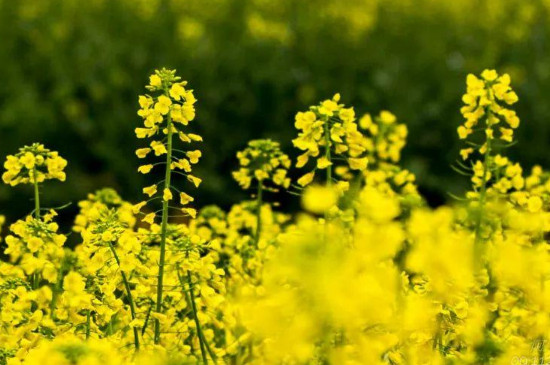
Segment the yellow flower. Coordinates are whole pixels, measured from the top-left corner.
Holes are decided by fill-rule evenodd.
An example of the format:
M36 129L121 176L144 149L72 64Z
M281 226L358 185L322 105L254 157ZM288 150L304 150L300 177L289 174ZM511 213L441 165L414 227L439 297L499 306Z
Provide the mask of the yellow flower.
M202 142L203 140L201 136L194 134L191 133L187 134L188 138L192 140L193 141L198 142Z
M19 162L23 165L28 169L32 169L34 167L35 163L35 158L34 154L30 152L26 152L23 156L20 157Z
M379 117L381 122L385 124L392 124L396 122L397 118L391 112L387 111L381 111Z
M148 109L153 104L153 100L149 97L148 96L141 95L138 99L140 106L143 109Z
M311 172L304 175L300 178L298 179L297 183L301 186L305 186L311 183L312 182L315 175L315 173L313 172Z
M163 115L167 115L170 110L170 106L172 105L172 102L170 98L164 95L160 95L157 100L157 102L154 107L156 111Z
M149 128L135 128L135 133L137 138L142 139L151 136L153 133L154 135L154 130L153 130Z
M197 213L195 209L191 208L182 208L182 212L187 215L188 215L192 218L196 218Z
M540 197L536 196L531 196L528 200L528 208L529 212L534 213L536 213L540 211L543 205L543 203Z
M185 91L184 87L180 84L175 83L172 86L169 93L172 98L176 100L180 100L181 98L185 96Z
M494 70L489 70L487 69L483 71L481 75L485 80L489 81L493 81L497 79L498 75L496 71Z
M323 169L327 168L327 167L332 165L332 161L331 163L326 157L322 157L317 160L317 168L319 169Z
M465 148L460 150L460 154L463 160L466 160L471 153L473 153L474 149L472 148Z
M165 188L163 192L163 200L166 201L172 200L173 196L170 190L170 189Z
M138 172L145 174L149 173L152 170L153 166L152 164L147 164L149 165L143 165L138 168Z
M320 214L326 212L336 204L338 199L338 193L336 189L328 187L316 185L311 186L307 187L303 195L302 202L303 208L313 213Z
M151 148L141 148L136 150L136 154L138 158L144 158L148 155L147 154L151 152Z
M503 100L509 105L511 105L515 103L519 100L517 95L515 92L511 91L504 95L504 99Z
M27 246L32 253L36 252L42 247L44 243L40 238L33 236L31 237L30 237L27 243Z
M157 185L155 184L144 188L143 189L143 193L148 195L150 197L157 193Z
M512 142L513 138L513 131L512 129L504 128L501 127L500 129L501 135L501 139L508 142Z
M465 139L469 136L468 135L472 133L472 131L463 126L459 126L457 129L458 134L460 139Z
M79 295L85 290L85 282L83 277L78 273L71 270L65 277L63 281L63 289L67 292L72 294Z
M365 170L367 166L368 162L368 160L365 156L365 158L350 158L348 159L349 163L351 169L356 170Z
M142 220L143 222L148 223L152 225L154 222L155 217L155 213L148 213Z
M146 204L146 202L144 201L139 203L138 203L132 206L132 212L135 214L139 213L141 210Z
M198 188L202 181L201 179L192 175L187 175L187 179L193 184Z
M198 163L199 159L202 155L201 151L200 150L196 150L194 151L190 151L186 152L186 155L189 159L190 163L194 164Z
M152 141L150 145L154 152L156 156L160 156L167 153L166 147L162 142L156 141Z
M180 201L181 205L186 205L191 202L194 201L194 198L183 192L181 192L180 195Z
M306 112L298 112L295 117L295 126L297 129L306 130L310 128L312 126L316 119L315 112L314 114L311 110Z
M106 242L110 242L114 240L114 237L111 231L108 230L108 231L103 232L101 236L102 241Z
M365 114L359 121L359 125L361 129L367 129L374 123L370 114Z
M338 109L338 103L332 100L326 100L322 102L320 107L319 108L319 113L324 115L327 116L333 116L335 111Z
M149 85L156 88L160 88L162 85L162 81L160 77L158 75L154 74L155 75L151 75L149 79Z

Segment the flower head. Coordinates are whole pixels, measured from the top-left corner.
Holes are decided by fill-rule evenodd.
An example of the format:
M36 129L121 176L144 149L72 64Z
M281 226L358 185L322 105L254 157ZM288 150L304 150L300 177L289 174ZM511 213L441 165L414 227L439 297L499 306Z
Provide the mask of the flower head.
M279 143L273 141L268 139L250 141L245 149L236 154L240 164L239 170L233 172L233 176L242 188L248 189L254 180L266 187L279 187L288 188L290 184L290 179L287 175L287 171L290 166L291 162L289 157L281 151Z
M66 160L59 156L58 152L52 151L44 147L43 144L35 143L30 146L25 146L19 149L17 154L7 156L4 166L6 170L2 176L4 183L14 186L20 184L33 184L35 181L40 183L46 180L56 179L61 181L65 181L66 177L64 170L67 164Z

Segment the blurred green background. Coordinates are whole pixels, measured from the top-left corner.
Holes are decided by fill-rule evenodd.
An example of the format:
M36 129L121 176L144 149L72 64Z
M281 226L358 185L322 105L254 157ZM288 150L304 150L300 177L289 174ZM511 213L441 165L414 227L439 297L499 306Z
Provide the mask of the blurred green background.
M235 165L235 152L253 138L278 139L289 154L297 155L290 142L295 135L293 114L339 91L344 103L355 106L357 114L388 109L409 126L410 136L402 164L416 173L421 189L433 206L447 200L446 192L460 192L468 181L448 168L458 154L456 128L462 119L459 112L466 74L491 68L510 73L520 100L516 108L523 122L517 135L521 144L509 152L526 167L536 163L550 166L550 154L546 153L550 112L550 70L548 0L134 0L0 0L0 159L23 145L39 140L69 160L67 183L48 182L44 196L46 205L54 206L84 198L87 193L107 185L116 188L126 200L138 201L146 179L135 171L139 163L133 152L139 144L132 131L139 123L137 99L153 70L164 66L177 69L195 91L198 99L195 131L204 136L203 158L196 172L205 182L196 194L199 205L217 203L225 207L245 196L229 176ZM31 210L31 189L0 187L0 211L13 220Z

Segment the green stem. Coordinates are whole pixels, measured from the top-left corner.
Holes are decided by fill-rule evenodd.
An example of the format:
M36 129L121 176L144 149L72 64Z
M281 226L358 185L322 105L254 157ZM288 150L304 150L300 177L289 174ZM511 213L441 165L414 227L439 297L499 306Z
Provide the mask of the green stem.
M52 300L50 306L50 316L54 321L55 319L55 313L56 305L59 294L62 290L63 275L64 271L62 266L58 273L58 279L56 283L53 287L52 294Z
M329 121L327 120L324 124L325 149L325 157L330 163L331 161L331 145L330 138ZM332 183L332 165L327 166L327 186L331 187Z
M487 179L489 171L489 162L491 150L491 139L487 137L486 144L486 149L484 157L482 181L480 190L479 201L479 207L477 219L475 229L475 239L476 261L480 263L481 256L483 253L481 246L482 241L481 232L484 209L485 202L486 198L487 184Z
M89 339L90 335L91 318L91 310L88 309L86 317L86 339Z
M263 185L261 181L259 181L258 184L257 194L256 205L256 228L254 240L254 246L257 247L260 239L261 231L262 228L261 211L263 203L263 196L262 198L263 192Z
M538 343L538 360L537 364L546 364L545 359L545 340L544 336L540 336L537 341Z
M141 331L142 336L144 336L148 325L152 309L153 309L154 304L152 301L151 304L148 309L145 319L144 324Z
M478 213L475 229L474 252L474 264L478 269L483 267L483 258L485 249L481 235L483 216L486 197L487 185L487 179L489 171L489 162L491 151L491 138L486 138L486 150L484 155L483 168L482 181L480 191ZM489 357L482 358L482 364L489 364ZM485 333L485 336L487 340L487 333Z
M197 312L196 304L195 301L194 288L190 271L187 269L187 282L191 299L191 303L192 311L193 316L197 330L202 358L204 364L207 364L206 349L204 344L205 340L200 323Z
M331 163L327 167L326 179L326 183L327 187L332 187L332 172L331 149L331 145L330 136L329 121L327 120L324 124L325 149L325 158ZM325 222L329 220L328 210L324 213ZM327 236L327 227L325 224L325 240Z
M36 168L37 167L33 168L33 176L34 192L35 208L34 215L36 219L40 219L40 205L39 188L37 178L37 173Z
M32 171L33 176L34 194L35 205L34 216L36 220L40 220L40 206L39 187L37 179L37 171L35 166ZM32 276L32 287L33 289L37 289L39 285L39 274L38 272L34 272ZM36 252L34 255L36 256Z
M157 287L157 293L156 312L160 314L162 311L164 270L165 263L166 243L168 216L168 207L169 209L168 201L163 200L162 211L161 236L160 248L159 267ZM164 185L164 189L170 189L172 153L172 139L173 135L171 113L170 111L167 116L167 146L166 167ZM155 322L154 344L160 344L160 320L156 317ZM168 94L167 90L164 94Z
M120 267L120 261L116 251L114 247L110 241L109 246L117 264L119 266L122 278L125 288L127 295L127 299L129 303L132 320L136 320L136 315L135 306L129 283L126 274ZM135 349L139 350L140 346L138 328L133 326L134 337L134 341Z

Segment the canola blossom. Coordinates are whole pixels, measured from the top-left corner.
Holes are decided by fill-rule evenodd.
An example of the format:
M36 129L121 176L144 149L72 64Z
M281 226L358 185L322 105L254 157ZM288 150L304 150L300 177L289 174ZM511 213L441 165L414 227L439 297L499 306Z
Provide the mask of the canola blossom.
M2 259L0 266L0 365L70 364L75 365L105 364L152 365L187 364L434 364L542 364L550 361L550 289L550 256L548 240L550 229L550 173L538 165L527 170L505 155L521 122L512 107L518 100L509 76L490 69L467 77L462 112L464 124L457 127L458 138L466 142L452 167L471 184L464 195L436 209L430 208L417 189L415 174L399 165L408 129L388 110L356 118L354 108L343 105L339 94L295 115L296 138L291 142L301 155L293 162L278 142L268 139L253 140L235 156L235 189L251 190L251 197L226 209L196 201L186 190L202 181L191 172L203 154L193 144L203 139L193 131L196 98L175 71L163 69L150 76L147 94L139 97L139 116L144 124L136 128L136 136L147 143L135 152L138 159L146 161L137 168L139 173L164 176L164 180L142 187L147 200L130 203L111 187L95 191L80 201L72 229L77 245L67 248L68 233L59 228L56 210L40 206L40 194L48 194L48 185L72 180L64 171L67 163L59 154L37 143L5 158L3 182L23 191L25 183L34 187L34 211L13 223L0 216ZM285 192L296 198L302 209L293 216L280 211L278 199Z

